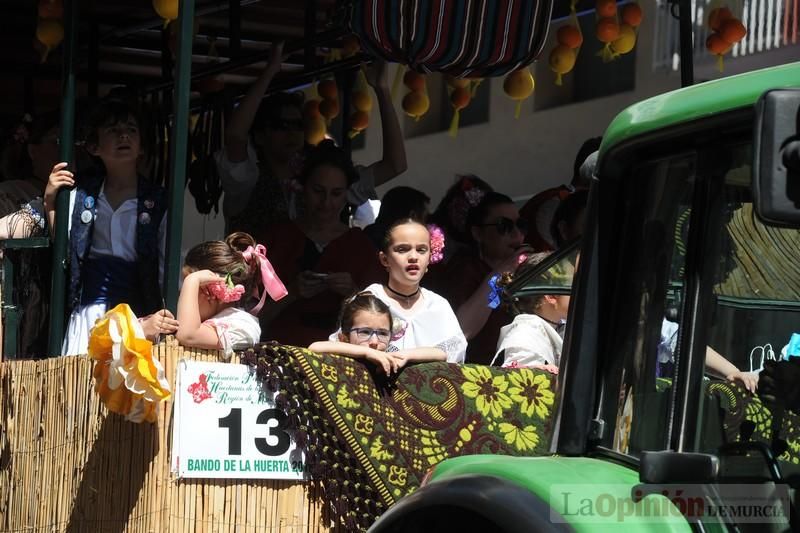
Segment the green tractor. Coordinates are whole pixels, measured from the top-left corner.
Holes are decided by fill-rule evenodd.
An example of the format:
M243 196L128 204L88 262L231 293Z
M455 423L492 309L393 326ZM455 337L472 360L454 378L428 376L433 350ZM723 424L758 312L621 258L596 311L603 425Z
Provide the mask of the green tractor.
M721 376L711 357L721 357L744 373L758 373L767 360L780 360L792 334L800 329L800 180L800 62L688 87L640 102L621 113L607 128L593 171L584 239L556 255L511 288L514 295L572 293L559 379L551 454L537 457L470 455L447 459L430 470L421 488L392 507L369 530L376 533L415 531L651 531L788 531L800 529L795 509L793 472L800 462L800 418L782 406L780 397L762 401L726 370ZM574 283L552 273L566 273L580 255Z

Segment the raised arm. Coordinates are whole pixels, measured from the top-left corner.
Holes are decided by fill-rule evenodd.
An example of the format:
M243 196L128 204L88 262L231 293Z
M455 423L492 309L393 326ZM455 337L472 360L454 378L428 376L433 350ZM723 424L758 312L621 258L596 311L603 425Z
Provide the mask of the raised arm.
M205 284L222 279L216 274L208 270L191 272L185 279L180 291L177 314L178 326L176 334L176 338L181 345L188 347L211 349L218 349L220 345L220 339L215 329L208 325L204 325L201 318L199 308L200 287Z
M381 119L382 137L382 158L368 167L373 173L375 181L374 185L379 186L383 184L406 171L407 165L404 141L398 118L392 101L387 78L387 65L385 61L376 60L367 68L366 75L367 81L373 88L376 94Z
M257 110L266 90L274 77L281 69L284 42L280 41L272 45L272 49L267 67L249 89L236 108L225 130L225 146L227 157L231 162L239 162L247 159L247 145L249 133Z

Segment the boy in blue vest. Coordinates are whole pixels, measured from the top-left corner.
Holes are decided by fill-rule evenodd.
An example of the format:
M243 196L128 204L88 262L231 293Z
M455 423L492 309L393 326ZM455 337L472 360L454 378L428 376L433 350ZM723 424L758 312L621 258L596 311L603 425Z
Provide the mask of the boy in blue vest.
M137 173L139 159L143 153L139 118L135 110L121 100L104 100L90 114L85 146L88 152L102 163L102 171L82 173L76 178L64 162L55 165L48 181L43 200L46 218L52 233L54 229L57 190L62 187L76 187L71 194L70 244L69 249L70 280L68 303L71 313L62 349L64 356L87 353L89 333L97 319L119 303L128 303L139 318L151 315L141 320L145 332L151 339L162 333L172 333L177 330L177 322L168 310L159 310L162 302L160 284L163 261L165 226L165 196L163 188Z

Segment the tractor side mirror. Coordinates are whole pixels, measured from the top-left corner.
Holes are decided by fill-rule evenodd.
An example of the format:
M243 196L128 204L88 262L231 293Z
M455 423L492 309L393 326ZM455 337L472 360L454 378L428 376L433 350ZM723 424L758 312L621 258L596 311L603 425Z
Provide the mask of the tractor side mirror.
M778 89L768 91L762 95L756 104L756 113L753 144L752 187L756 213L765 224L788 227L800 227L800 89Z

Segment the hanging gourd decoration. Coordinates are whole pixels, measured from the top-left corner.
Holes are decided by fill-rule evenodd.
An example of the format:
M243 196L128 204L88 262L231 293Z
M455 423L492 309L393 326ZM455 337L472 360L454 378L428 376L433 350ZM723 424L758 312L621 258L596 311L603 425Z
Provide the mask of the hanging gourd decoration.
M316 99L309 99L304 103L303 110L303 114L305 137L305 143L315 146L324 139L327 132L326 122L324 117L320 114L320 100Z
M368 127L369 123L369 115L367 112L356 110L351 114L350 119L350 127L351 131L349 135L351 138L356 136Z
M164 21L164 28L168 25L170 21L177 20L179 13L179 0L152 0L153 7L156 12Z
M549 67L556 75L555 84L559 86L563 85L563 75L573 71L577 56L574 50L562 44L558 44L551 52L549 58Z
M555 84L559 86L563 85L563 75L571 71L574 67L577 56L577 52L583 42L583 36L579 28L576 24L569 24L559 28L556 34L556 39L558 44L551 52L549 58L549 67L556 75Z
M361 48L360 43L358 37L354 34L346 35L342 40L341 53L342 57L347 58L353 56L359 52Z
M46 62L49 52L58 46L62 42L64 35L64 29L61 21L57 19L39 19L36 30L36 38L44 47L44 51L41 58L42 63Z
M403 77L403 82L410 92L405 95L402 101L402 107L405 113L418 121L430 108L430 101L427 93L425 76L417 72L408 70Z
M603 43L603 47L598 54L603 60L603 62L610 62L613 58L613 52L610 44L619 38L620 28L617 18L617 8L615 0L598 0L596 4L596 10L597 20L595 29L595 33L598 40Z
M625 5L621 10L620 16L622 23L626 24L634 28L636 28L640 26L643 19L643 11L639 4L634 2Z
M531 71L527 66L523 68L515 71L506 76L503 86L504 92L512 99L517 101L515 112L515 119L518 119L521 113L522 102L526 99L533 93L535 84Z
M630 25L623 23L620 26L618 39L613 40L610 47L615 58L621 55L629 53L635 47L637 35L635 29Z
M612 52L612 58L616 58L633 50L637 41L637 29L643 19L643 13L641 7L635 2L624 5L620 11L621 24L619 26L619 34L617 38L609 44Z
M319 104L319 112L325 119L329 121L335 118L339 113L338 89L335 80L329 78L320 81L317 85L317 91L322 100Z
M358 72L356 81L353 89L351 93L351 103L354 111L350 115L350 130L349 137L353 138L367 128L369 124L369 114L373 106L371 95L365 72L365 68L363 66Z
M472 82L467 79L457 78L449 75L444 78L448 86L450 103L453 109L453 114L448 132L449 136L456 138L460 120L460 112L470 104L473 94L471 87Z
M737 18L729 7L717 5L709 13L707 24L712 33L708 37L706 41L706 48L713 54L717 56L718 71L723 72L724 68L724 56L738 43L747 35L747 30L741 21Z
M40 0L38 6L38 17L44 19L62 19L64 9L62 0Z

